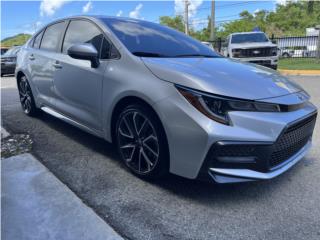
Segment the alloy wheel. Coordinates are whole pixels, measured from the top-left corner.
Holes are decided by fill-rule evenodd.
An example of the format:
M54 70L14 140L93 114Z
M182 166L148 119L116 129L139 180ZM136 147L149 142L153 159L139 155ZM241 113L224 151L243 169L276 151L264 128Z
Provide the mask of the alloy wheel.
M137 174L144 175L150 173L155 167L158 161L159 157L159 144L157 135L154 127L149 119L145 116L137 111L127 111L121 118L118 127L117 135L118 139L118 144L120 152L124 160L126 165Z
M26 77L22 77L19 83L19 94L20 100L23 110L26 114L29 114L32 110L32 95L30 87L27 81Z

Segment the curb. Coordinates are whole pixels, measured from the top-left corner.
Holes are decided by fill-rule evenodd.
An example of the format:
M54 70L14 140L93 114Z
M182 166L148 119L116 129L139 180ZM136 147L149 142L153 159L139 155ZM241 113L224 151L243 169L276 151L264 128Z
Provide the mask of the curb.
M316 76L320 76L320 70L292 70L282 69L278 69L278 70L281 74L288 75L303 75Z
M32 155L28 153L22 154L3 159L1 163L3 171L2 178L2 216L3 219L1 233L4 239L18 240L23 239L46 239L50 236L55 239L65 239L74 240L83 239L106 240L124 240L118 233L89 207L64 184L57 178L41 163Z

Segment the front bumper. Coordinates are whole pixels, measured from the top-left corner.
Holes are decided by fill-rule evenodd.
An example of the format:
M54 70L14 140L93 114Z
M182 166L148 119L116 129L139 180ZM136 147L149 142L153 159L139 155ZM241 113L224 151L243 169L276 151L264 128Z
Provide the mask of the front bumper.
M266 180L274 178L280 175L285 172L292 167L302 159L307 153L311 146L311 139L301 150L286 161L285 164L278 168L273 171L267 172L262 172L256 171L249 169L243 169L221 168L209 168L208 172L214 181L218 183L226 183L243 182L259 180Z
M221 183L238 181L238 182L263 179L269 179L277 176L287 170L301 159L307 152L311 144L311 140L316 120L317 113L313 113L303 118L289 124L282 132L276 141L271 143L265 142L239 142L221 141L214 144L209 151L198 176L204 178L209 174L217 182ZM230 178L227 176L233 176Z
M4 74L13 74L15 73L16 63L6 62L5 63L1 63L1 72L2 76Z
M300 148L299 154L296 152L285 161L280 164L276 164L276 168L271 168L266 165L269 159L258 160L258 164L247 163L233 164L220 163L218 164L207 165L207 158L210 151L215 144L219 142L238 142L246 143L250 142L258 143L262 145L271 145L276 142L279 137L287 127L296 122L316 113L316 107L310 103L306 103L304 107L295 111L278 113L256 112L230 112L229 116L233 125L224 125L211 120L196 109L185 99L177 93L155 104L154 107L162 122L167 136L170 153L170 172L177 175L192 179L201 178L205 175L207 179L212 179L218 182L238 182L272 178L287 170L305 155L307 151L311 137ZM287 96L277 98L277 102L282 100L287 101ZM257 174L253 176L244 174L254 172Z

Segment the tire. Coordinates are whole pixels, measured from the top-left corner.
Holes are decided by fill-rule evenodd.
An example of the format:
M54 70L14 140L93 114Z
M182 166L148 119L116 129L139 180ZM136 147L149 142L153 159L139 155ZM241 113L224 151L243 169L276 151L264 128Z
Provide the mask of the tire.
M18 85L19 95L21 106L25 114L29 116L37 116L38 112L39 114L39 109L36 107L33 95L28 81L26 77L27 76L22 76L18 81Z
M278 65L270 65L270 68L274 70L277 70Z
M169 170L169 155L168 146L164 130L160 121L154 112L150 108L140 104L135 104L125 107L119 116L116 125L116 131L115 135L118 152L124 165L133 173L139 177L150 179L156 179L165 176Z
M283 52L282 57L287 58L291 57L290 56L288 53L284 53Z

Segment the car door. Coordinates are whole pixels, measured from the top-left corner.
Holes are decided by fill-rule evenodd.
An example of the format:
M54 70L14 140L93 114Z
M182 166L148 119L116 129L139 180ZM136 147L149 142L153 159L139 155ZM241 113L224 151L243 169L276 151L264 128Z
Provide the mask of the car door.
M66 26L66 22L62 21L48 26L45 30L41 31L34 39L33 46L29 54L28 58L32 82L36 88L37 93L39 101L41 105L53 106L54 97L53 88L53 75L56 69L53 64L54 60L57 56L57 51L61 43L61 38Z
M102 93L104 74L108 61L100 61L100 65L96 68L92 68L90 61L71 58L67 53L68 48L75 44L84 43L91 43L101 55L101 48L104 36L101 30L93 23L87 20L76 19L78 20L71 20L67 28L62 46L62 52L58 62L56 62L59 66L54 75L54 80L53 80L55 96L55 106L58 111L78 122L94 130L98 131L102 130Z

